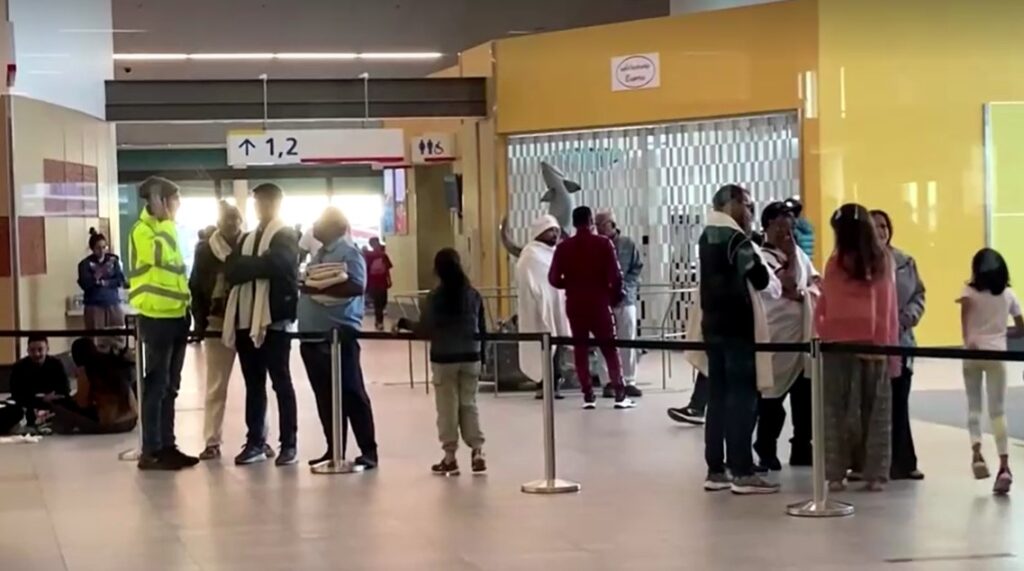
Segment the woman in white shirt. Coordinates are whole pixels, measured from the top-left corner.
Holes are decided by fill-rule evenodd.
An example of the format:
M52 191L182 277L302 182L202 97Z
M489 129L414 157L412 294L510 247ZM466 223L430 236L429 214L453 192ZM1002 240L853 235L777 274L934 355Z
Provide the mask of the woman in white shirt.
M1009 284L1009 272L1004 259L997 251L987 248L979 251L972 260L972 278L957 301L961 304L961 320L964 345L966 349L1006 351L1008 335L1019 338L1024 332L1024 320L1019 302ZM972 467L976 479L987 479L990 474L981 451L982 382L985 383L989 415L1000 461L1000 466L993 489L996 494L1007 494L1012 484L1012 474L1008 465L1008 447L1007 426L1004 409L1006 393L1006 368L1004 362L964 360L963 371L968 403L968 426L973 450ZM1007 321L1012 315L1015 325L1008 331Z

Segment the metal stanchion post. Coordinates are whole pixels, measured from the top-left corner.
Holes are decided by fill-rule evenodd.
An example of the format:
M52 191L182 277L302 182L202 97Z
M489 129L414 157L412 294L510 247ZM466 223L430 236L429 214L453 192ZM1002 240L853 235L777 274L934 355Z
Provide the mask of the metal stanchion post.
M430 346L429 341L424 341L424 357L425 385L425 390L426 394L430 395L430 365L429 358Z
M543 376L543 431L545 459L544 466L546 476L542 479L526 483L521 486L522 492L532 494L548 494L571 493L580 491L581 487L579 483L557 478L556 461L554 415L554 381L551 339L550 334L544 334L541 341Z
M408 349L408 368L409 376L410 388L414 388L415 386L414 370L413 359L413 344L412 339L409 339L407 343Z
M331 367L332 415L332 459L311 467L311 472L315 474L339 474L363 472L364 466L344 460L344 453L347 437L346 424L348 419L343 417L343 392L341 388L341 359L338 329L332 330L330 346Z
M813 473L813 499L787 506L788 515L799 517L840 517L854 514L854 508L851 504L829 499L825 471L825 430L823 376L821 346L820 339L814 338L811 342L811 359L812 411Z
M143 427L142 423L143 419L142 394L143 396L144 361L144 353L143 344L140 327L140 319L136 316L135 323L135 362L136 384L136 391L138 406L137 420L138 434L138 444L136 448L123 451L118 456L118 460L125 461L137 462L141 456L142 450Z

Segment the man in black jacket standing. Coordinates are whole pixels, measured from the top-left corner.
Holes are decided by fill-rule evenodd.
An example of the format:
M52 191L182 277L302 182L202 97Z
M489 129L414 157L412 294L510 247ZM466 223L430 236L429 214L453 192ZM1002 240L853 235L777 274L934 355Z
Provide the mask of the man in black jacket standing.
M282 188L266 182L252 190L259 222L257 229L244 235L226 262L225 278L231 289L225 312L223 342L236 348L246 386L246 408L247 442L241 453L236 456L235 464L244 465L265 461L265 421L267 405L266 379L268 372L277 398L279 413L280 451L275 464L279 466L294 464L297 460L297 404L289 366L291 343L287 328L295 320L298 295L298 237L293 228L283 223L278 216L283 196Z
M735 494L761 494L778 492L778 485L766 481L755 474L751 443L758 405L754 344L755 338L755 309L750 290L760 291L768 287L771 275L750 238L753 209L750 193L739 185L725 185L716 192L713 199L714 210L699 240L701 325L704 340L711 345L707 351L710 395L705 432L705 451L708 473L704 486L707 491L731 489ZM729 474L726 469L723 440L727 443Z

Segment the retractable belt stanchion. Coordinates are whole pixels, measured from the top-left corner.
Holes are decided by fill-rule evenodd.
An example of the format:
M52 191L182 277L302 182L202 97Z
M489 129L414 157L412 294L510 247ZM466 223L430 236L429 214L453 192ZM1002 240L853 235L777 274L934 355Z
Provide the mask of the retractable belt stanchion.
M363 466L345 460L345 450L347 442L347 419L343 414L343 392L341 386L341 356L338 329L332 330L330 345L331 365L332 415L332 434L331 459L311 467L311 472L315 474L336 474L355 473L364 471Z
M415 388L414 366L413 361L413 344L412 339L407 340L408 354L408 370L409 376L410 388Z
M523 484L521 488L522 492L532 494L548 494L571 493L580 491L581 487L579 483L557 478L556 461L554 415L554 380L551 341L550 334L544 334L541 339L543 376L542 380L543 406L543 432L545 460L544 459L545 478Z
M787 506L787 513L792 516L801 517L839 517L852 515L854 511L853 505L828 498L825 470L825 440L824 397L821 343L819 339L813 339L810 346L811 366L812 414L813 466L813 499Z
M140 324L140 319L136 316L134 329L135 343L135 361L137 408L137 420L136 424L138 431L138 444L136 448L123 451L117 456L120 461L130 461L134 462L140 459L142 451L143 427L142 421L143 409L142 404L143 382L145 369L144 362L144 350Z

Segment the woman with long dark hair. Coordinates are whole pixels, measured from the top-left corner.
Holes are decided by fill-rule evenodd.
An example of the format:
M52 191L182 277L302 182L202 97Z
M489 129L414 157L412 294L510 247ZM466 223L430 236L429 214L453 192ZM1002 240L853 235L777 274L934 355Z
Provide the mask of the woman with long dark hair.
M401 319L398 324L399 328L412 330L429 338L439 438L445 457L431 468L433 473L440 475L459 475L459 468L456 455L460 433L464 441L471 449L472 471L479 474L487 470L483 452L484 436L481 430L476 399L485 345L477 337L486 331L486 325L482 297L472 286L462 267L458 253L454 249L444 248L437 253L434 260L434 272L439 284L425 297L420 322Z
M891 255L878 239L872 219L867 209L858 204L845 204L834 213L830 222L835 234L835 248L827 263L815 315L818 334L823 341L881 345L895 345L898 340L897 306L894 266ZM899 373L899 363L883 356L827 353L824 358L826 476L833 491L844 489L847 470L850 466L861 466L868 491L881 491L888 479L891 456L891 394L890 377Z
M891 244L894 230L890 216L884 210L872 210L871 215L878 238L892 257L894 263L899 331L899 344L904 347L916 347L914 331L925 311L925 287L921 279L914 259ZM918 468L917 459L909 417L909 400L913 371L913 358L902 358L899 374L892 379L892 459L889 476L894 480L921 480L925 476Z

